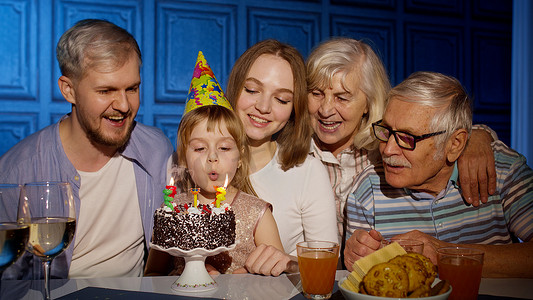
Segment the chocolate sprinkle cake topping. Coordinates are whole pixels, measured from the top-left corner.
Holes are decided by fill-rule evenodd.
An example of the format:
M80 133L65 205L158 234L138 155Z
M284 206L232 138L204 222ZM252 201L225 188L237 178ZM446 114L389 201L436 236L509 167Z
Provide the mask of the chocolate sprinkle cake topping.
M235 213L230 209L226 210L221 213L213 213L209 206L199 205L197 210L201 213L189 213L192 204L181 204L176 207L174 211L166 211L164 207L156 210L154 214L154 225L152 243L156 244L164 248L169 248L176 247L185 250L191 250L197 248L204 248L210 250L223 246L227 247L235 243Z

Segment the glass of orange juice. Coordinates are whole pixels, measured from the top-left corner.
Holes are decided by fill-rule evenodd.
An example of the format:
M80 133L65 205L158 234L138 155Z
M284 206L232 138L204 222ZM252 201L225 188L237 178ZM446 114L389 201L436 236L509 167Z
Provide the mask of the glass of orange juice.
M477 299L479 287L482 275L483 260L484 256L484 251L478 249L461 247L446 247L437 249L437 255L439 279L449 281L453 291L449 297L450 300L457 299L465 299L463 300Z
M297 243L297 252L301 281L304 297L311 299L329 299L332 293L335 277L339 253L339 243L324 241L306 241Z

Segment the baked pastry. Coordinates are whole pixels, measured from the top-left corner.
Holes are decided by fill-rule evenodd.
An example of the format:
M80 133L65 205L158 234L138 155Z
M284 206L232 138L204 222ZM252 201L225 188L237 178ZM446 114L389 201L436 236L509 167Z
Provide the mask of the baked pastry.
M430 259L425 256L421 254L411 252L406 254L409 256L414 257L420 259L426 269L427 274L426 285L431 286L437 276L437 267L432 263Z
M361 282L359 288L359 293L363 294L368 295L368 294L365 289L364 286L363 282Z
M427 272L425 267L422 262L418 259L414 257L407 255L401 255L389 260L389 263L399 265L407 271L408 275L409 286L408 291L409 293L414 291L421 286L426 284Z
M397 298L402 297L416 298L432 296L445 293L450 289L449 283L445 280L441 281L432 288L432 285L437 275L437 267L426 257L421 254L413 253L408 253L397 243L393 243L357 261L353 265L353 270L342 283L341 287L354 292L376 296Z
M408 274L402 267L396 264L386 263L381 263L372 267L363 279L362 283L366 292L371 295L385 297L406 297L408 292L409 284Z

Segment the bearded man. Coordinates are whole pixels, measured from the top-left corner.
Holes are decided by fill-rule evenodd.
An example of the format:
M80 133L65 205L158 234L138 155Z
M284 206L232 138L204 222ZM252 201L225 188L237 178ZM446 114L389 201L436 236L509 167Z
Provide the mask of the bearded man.
M125 30L107 21L90 19L80 21L62 35L57 46L57 57L62 74L58 81L59 88L64 98L71 103L71 112L61 118L58 122L39 131L21 141L0 158L0 182L23 184L36 181L63 181L71 184L76 207L76 233L68 249L52 261L51 272L52 278L73 278L142 276L151 233L154 211L161 203L161 192L166 180L166 161L173 151L171 143L161 130L138 123L134 120L140 105L140 67L142 62L140 49L134 37ZM26 253L19 261L4 272L3 279L32 279L44 278L39 260Z

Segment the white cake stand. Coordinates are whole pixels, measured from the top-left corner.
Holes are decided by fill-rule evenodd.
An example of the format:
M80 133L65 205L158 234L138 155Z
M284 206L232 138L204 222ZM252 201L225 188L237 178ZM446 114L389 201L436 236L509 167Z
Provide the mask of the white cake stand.
M190 250L184 250L176 247L170 248L163 248L158 245L150 243L150 246L157 250L169 253L171 255L180 257L184 257L185 263L185 267L181 275L172 285L172 289L179 292L202 292L211 290L217 288L217 284L214 279L210 276L205 267L205 260L207 256L212 256L222 252L232 250L235 248L235 244L228 247L219 247L212 250L208 250L204 248L197 248Z

